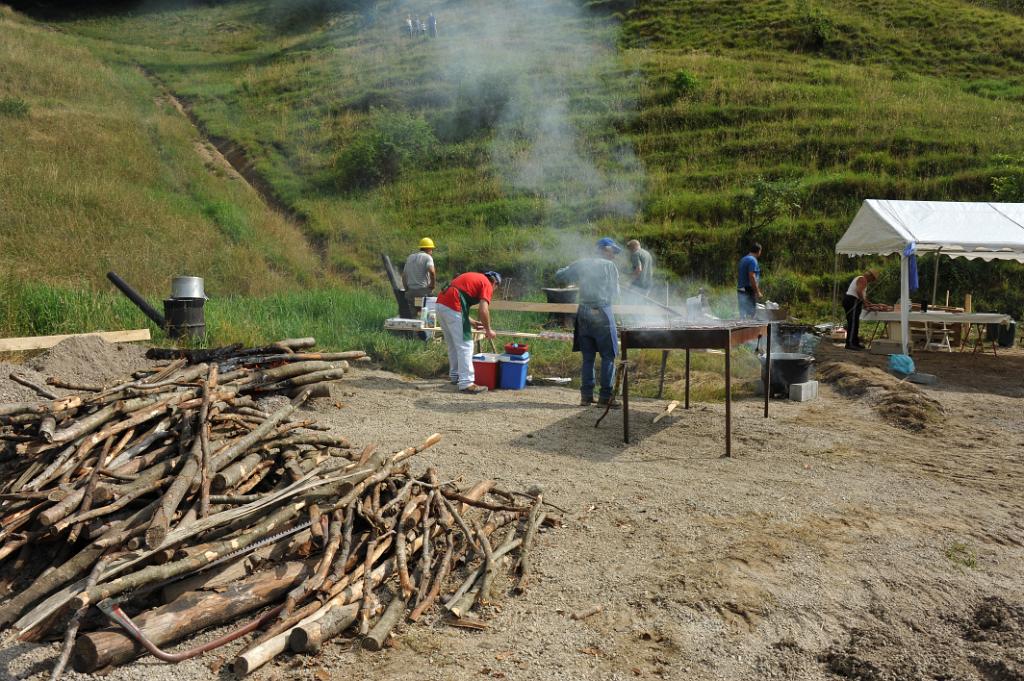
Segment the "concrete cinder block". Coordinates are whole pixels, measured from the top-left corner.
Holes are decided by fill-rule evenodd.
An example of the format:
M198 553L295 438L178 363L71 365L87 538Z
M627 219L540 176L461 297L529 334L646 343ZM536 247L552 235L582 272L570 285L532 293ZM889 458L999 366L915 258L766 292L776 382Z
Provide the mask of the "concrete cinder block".
M789 388L789 398L794 401L803 402L811 401L817 398L818 394L818 381L807 381L809 382L791 384Z

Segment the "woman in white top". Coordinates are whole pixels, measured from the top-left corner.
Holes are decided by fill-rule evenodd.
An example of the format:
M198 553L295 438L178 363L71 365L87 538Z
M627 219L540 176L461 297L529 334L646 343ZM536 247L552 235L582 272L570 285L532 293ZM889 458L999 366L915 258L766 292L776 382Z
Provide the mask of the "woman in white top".
M868 302L866 294L867 286L878 279L878 272L872 269L854 278L849 285L843 300L843 307L846 314L847 326L847 335L845 345L846 349L859 350L864 349L860 342L859 335L859 323L861 311Z

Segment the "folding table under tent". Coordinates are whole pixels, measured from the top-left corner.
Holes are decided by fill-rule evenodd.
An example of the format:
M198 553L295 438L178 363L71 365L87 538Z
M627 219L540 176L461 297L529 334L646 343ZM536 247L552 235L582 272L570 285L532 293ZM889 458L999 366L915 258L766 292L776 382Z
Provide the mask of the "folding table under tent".
M1024 263L1024 204L1008 203L913 201L868 199L863 204L850 226L836 245L836 254L851 256L901 254L900 321L903 353L907 354L909 339L910 292L909 287L909 258L904 251L913 243L915 253L936 253L953 258L992 260L1013 260Z

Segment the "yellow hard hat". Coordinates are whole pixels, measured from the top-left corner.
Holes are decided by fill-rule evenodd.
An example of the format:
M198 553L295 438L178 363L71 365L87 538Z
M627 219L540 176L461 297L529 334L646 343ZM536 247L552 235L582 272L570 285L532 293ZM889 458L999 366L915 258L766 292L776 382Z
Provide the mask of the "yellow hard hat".
M419 249L434 249L435 245L432 239L428 237L425 237L420 240L419 245Z

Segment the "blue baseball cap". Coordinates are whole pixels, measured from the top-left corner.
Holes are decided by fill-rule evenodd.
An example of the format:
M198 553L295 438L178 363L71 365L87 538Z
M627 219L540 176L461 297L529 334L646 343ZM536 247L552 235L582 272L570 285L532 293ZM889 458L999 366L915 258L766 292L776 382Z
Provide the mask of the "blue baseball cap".
M500 273L493 271L488 271L484 273L484 275L494 280L496 284L501 284L502 280Z
M610 237L605 237L600 239L597 243L597 249L603 249L607 248L612 250L616 254L621 252L622 248Z

